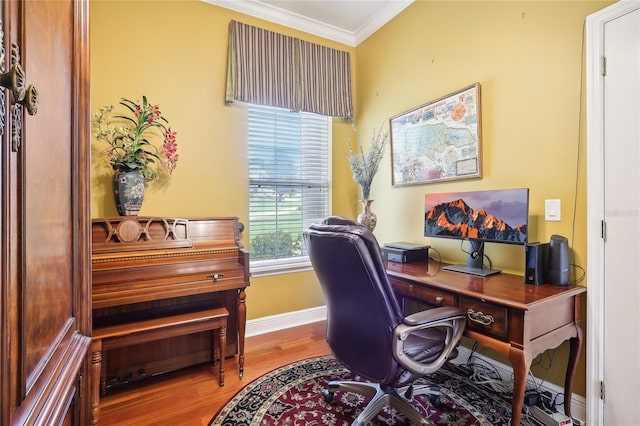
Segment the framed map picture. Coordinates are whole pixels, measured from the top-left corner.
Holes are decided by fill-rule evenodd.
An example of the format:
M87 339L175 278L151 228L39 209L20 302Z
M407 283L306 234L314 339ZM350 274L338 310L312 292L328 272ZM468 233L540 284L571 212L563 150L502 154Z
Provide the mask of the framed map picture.
M480 83L475 84L413 109L390 118L392 171L392 186L429 183L449 180L481 177L481 132Z

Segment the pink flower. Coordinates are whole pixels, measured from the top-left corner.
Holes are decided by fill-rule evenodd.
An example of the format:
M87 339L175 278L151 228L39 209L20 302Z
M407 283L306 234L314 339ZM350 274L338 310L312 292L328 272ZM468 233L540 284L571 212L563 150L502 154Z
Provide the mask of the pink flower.
M161 113L159 107L159 105L150 105L149 108L149 114L147 118L147 123L152 123L161 117Z
M113 149L109 149L105 151L105 155L106 154L109 161L113 161L117 159L118 157L116 153L115 153Z
M168 128L165 135L165 139L162 147L161 154L167 159L162 162L168 168L170 175L176 167L177 163L179 157L177 151L176 132L171 131L171 128Z
M176 133L169 128L167 119L161 115L159 105L150 104L144 95L141 100L133 101L122 97L120 103L130 115L118 113L114 116L109 116L113 110L113 106L101 107L99 111L92 119L92 125L95 131L96 138L105 142L110 145L110 149L104 151L107 158L115 170L126 169L132 170L137 169L143 173L146 183L157 178L156 166L160 165L167 168L170 173L175 169L178 159L176 139ZM154 145L154 137L162 135L160 148Z

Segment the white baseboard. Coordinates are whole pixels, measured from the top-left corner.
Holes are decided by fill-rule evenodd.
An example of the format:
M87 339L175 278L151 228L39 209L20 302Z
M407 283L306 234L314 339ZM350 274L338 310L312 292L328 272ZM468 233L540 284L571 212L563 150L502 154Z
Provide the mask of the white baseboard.
M311 308L298 311L289 312L281 314L263 317L247 321L245 337L254 336L316 322L326 320L326 306L319 307Z
M254 336L298 326L320 321L326 320L326 306L318 307L253 319L247 321L246 337ZM578 419L582 419L582 425L586 416L586 398L575 394L572 397L572 416ZM480 358L496 367L502 378L506 381L511 380L513 370L510 366L476 353L474 356ZM452 362L457 363L465 363L471 353L469 349L463 346L458 347L459 356ZM564 392L562 387L546 381L542 384L541 388L555 394Z

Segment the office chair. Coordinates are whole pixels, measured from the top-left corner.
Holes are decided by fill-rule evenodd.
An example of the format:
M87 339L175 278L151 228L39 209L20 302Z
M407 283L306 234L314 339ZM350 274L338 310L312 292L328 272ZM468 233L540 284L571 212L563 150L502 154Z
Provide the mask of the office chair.
M465 314L455 307L440 307L404 316L387 277L379 245L371 232L356 222L337 216L331 216L305 230L303 236L313 268L322 287L327 303L327 342L335 357L352 372L366 378L370 383L353 381L331 382L324 394L326 402L331 402L336 391L345 390L351 391L373 398L351 426L363 425L370 421L386 406L390 406L416 424L430 424L397 391L407 386L406 398L411 398L414 381L441 368L455 349L466 324Z

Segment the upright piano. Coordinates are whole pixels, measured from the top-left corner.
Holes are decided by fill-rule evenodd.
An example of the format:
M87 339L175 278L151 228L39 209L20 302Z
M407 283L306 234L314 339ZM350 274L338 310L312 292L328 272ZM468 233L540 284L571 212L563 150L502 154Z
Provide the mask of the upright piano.
M243 375L246 314L245 290L249 283L249 255L240 241L241 224L236 217L191 218L135 217L135 216L92 219L92 327L94 331L103 327L126 324L152 319L173 317L177 315L194 313L223 306L229 311L225 357L238 356L239 374ZM201 332L138 344L105 352L94 350L92 363L103 367L102 391L141 379L188 366L212 361L212 333ZM93 401L99 401L99 396L94 395Z

